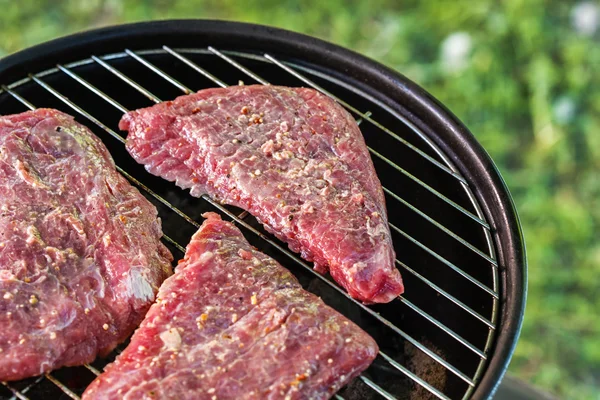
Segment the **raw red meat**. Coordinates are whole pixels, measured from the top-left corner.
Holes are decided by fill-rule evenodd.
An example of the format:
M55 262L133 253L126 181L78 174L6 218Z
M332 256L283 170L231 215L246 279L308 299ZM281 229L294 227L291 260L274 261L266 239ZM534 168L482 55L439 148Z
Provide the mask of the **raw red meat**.
M403 292L402 280L395 266L395 257L389 229L383 193L362 135L352 116L330 98L310 89L269 86L242 86L205 90L148 108L127 113L120 123L120 128L129 131L127 147L132 156L152 173L190 189L192 195L197 196L207 193L217 200L243 208L253 214L271 232L308 260L315 262L315 268L321 272L327 271L356 298L368 303L390 301Z
M83 126L75 122L72 117L55 110L41 109L34 111L0 118L0 381L20 379L40 374L62 366L80 365L93 360L97 354L106 354L128 337L141 321L154 299L159 286L170 273L172 256L160 242L161 228L156 209L116 171L114 163L102 142Z
M207 213L207 219L188 245L185 257L176 269L175 275L167 279L159 290L157 302L152 306L141 326L134 334L129 345L86 390L82 400L105 399L326 399L366 368L377 355L378 349L373 339L353 323L325 304L316 296L303 290L291 273L269 257L251 247L236 227L213 213Z

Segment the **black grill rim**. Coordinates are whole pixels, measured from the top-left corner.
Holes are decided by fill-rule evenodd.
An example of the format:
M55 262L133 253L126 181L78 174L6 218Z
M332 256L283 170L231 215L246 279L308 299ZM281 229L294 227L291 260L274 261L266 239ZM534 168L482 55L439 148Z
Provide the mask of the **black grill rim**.
M216 46L223 49L244 49L262 54L267 52L300 65L310 63L312 68L320 65L326 67L329 74L334 70L338 73L337 77L345 81L351 80L363 90L406 117L425 132L449 157L469 183L492 229L492 235L497 252L500 276L500 310L496 341L487 367L473 395L474 399L490 398L495 392L508 367L522 327L527 290L527 265L524 239L518 215L510 193L495 164L473 135L452 112L425 90L401 74L357 53L309 36L272 27L236 22L212 20L170 20L137 23L104 28L79 33L31 47L0 60L0 84L9 84L26 76L29 72L44 70L62 64L87 58L94 54L105 54L119 52L126 46L132 49L154 48L158 43L178 48Z

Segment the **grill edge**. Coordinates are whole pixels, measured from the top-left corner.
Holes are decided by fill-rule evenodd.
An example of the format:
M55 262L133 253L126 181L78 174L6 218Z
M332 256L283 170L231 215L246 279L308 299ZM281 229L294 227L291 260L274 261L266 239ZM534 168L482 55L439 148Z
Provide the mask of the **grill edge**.
M214 21L172 21L132 25L89 32L51 42L11 56L0 62L0 83L23 77L23 70L38 70L44 65L50 67L59 62L63 64L77 57L84 58L92 46L95 54L103 54L100 49L118 51L119 38L126 39L135 49L156 38L178 49L187 41L200 36L210 44L225 48L240 37L253 38L249 47L259 47L263 52L278 47L283 43L288 45L286 52L295 54L285 56L280 48L265 58L272 62L279 62L279 58L287 60L282 66L293 66L295 71L309 69L307 61L319 56L324 57L327 65L339 61L342 69L349 73L342 79L333 74L332 78L344 82L352 81L358 89L400 115L408 116L407 121L422 131L426 138L431 139L441 148L441 155L449 154L457 167L456 176L472 183L473 195L489 222L493 242L492 249L496 248L500 273L500 316L496 345L484 375L474 392L474 398L484 398L493 393L507 366L521 325L525 297L526 271L525 252L517 215L505 185L488 156L462 124L432 97L405 78L363 57L318 40L301 35L260 26ZM38 74L30 79L43 86L45 73ZM11 94L19 96L15 91L20 84L12 84L3 89ZM227 60L228 56L215 48L207 47L210 52ZM67 74L77 64L57 69ZM180 53L167 46L163 51L174 55ZM371 123L372 118L365 113L359 117ZM138 52L130 51L127 55L136 58ZM365 377L367 386L376 385ZM100 61L107 62L110 57L100 57ZM304 59L298 59L298 54L306 55ZM212 81L220 85L218 78ZM234 219L243 220L231 214ZM317 75L321 71L312 71Z

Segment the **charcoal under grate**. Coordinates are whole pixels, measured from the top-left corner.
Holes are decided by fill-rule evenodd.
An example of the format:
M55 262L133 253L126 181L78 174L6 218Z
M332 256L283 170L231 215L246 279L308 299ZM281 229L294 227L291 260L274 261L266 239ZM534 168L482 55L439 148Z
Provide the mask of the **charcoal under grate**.
M163 221L164 241L176 258L181 258L190 237L200 226L203 212L215 211L238 225L252 244L276 259L296 275L304 287L357 323L377 340L381 351L371 367L336 395L336 399L418 399L422 398L465 399L471 396L484 372L495 341L501 296L498 263L491 228L468 182L442 150L420 129L407 118L338 76L326 74L315 68L267 54L213 48L175 48L163 47L96 55L40 72L33 72L20 80L0 87L0 114L12 114L39 107L56 108L74 115L78 121L87 125L102 139L113 156L118 170L156 206ZM330 277L317 274L309 264L288 250L286 245L267 233L251 215L237 208L219 204L207 196L194 198L171 183L150 175L127 154L124 147L124 134L118 130L118 122L123 113L205 88L240 84L269 84L312 87L332 97L355 116L363 133L385 193L391 230L398 258L396 263L404 278L407 292L389 304L366 306L349 297ZM124 344L108 357L82 367L64 368L42 376L17 382L3 382L0 388L0 398L22 399L79 398L87 386L122 349Z

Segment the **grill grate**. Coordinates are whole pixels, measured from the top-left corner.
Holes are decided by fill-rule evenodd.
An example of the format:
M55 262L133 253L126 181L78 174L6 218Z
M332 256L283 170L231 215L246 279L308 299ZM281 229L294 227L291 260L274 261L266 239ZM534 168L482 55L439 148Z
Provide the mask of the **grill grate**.
M122 113L129 111L126 107L73 70L90 65L100 66L121 82L156 103L162 101L158 96L110 63L114 61L130 58L185 94L194 92L181 82L147 59L153 56L172 56L173 61L183 63L216 85L226 87L226 83L190 59L196 55L217 57L244 75L262 84L270 83L237 60L258 61L274 65L305 84L330 96L356 116L359 124L368 123L415 153L423 160L441 171L463 189L477 213L469 211L370 146L369 150L372 155L432 194L440 201L452 207L465 217L479 225L487 245L486 253L384 185L384 192L392 199L405 207L475 254L491 268L492 288L482 282L395 224L390 222L391 229L472 284L472 288L487 293L492 301L491 315L486 317L405 263L397 259L398 266L416 279L487 327L488 332L483 349L475 345L408 299L406 294L393 302L403 304L480 359L471 377L449 362L435 350L402 330L373 307L368 307L356 301L330 279L317 273L305 262L289 251L281 243L247 221L248 213L243 211L237 215L230 208L220 205L207 196L202 196L203 201L227 216L244 229L252 233L328 287L418 350L449 373L467 384L462 399L469 398L485 368L488 352L494 341L498 308L498 265L491 239L490 229L467 182L447 158L423 132L401 116L394 114L397 120L407 126L427 144L443 162L427 153L373 119L370 112L362 112L308 78L307 73L350 91L385 110L385 106L377 103L367 95L334 78L300 65L281 61L269 54L259 55L248 53L220 51L212 47L205 49L172 49L164 45L163 48L134 52L125 48L124 52L86 59L41 72L7 86L1 86L0 95L7 93L30 110L36 107L18 91L27 85L38 85L62 103L123 144L124 138L75 102L46 82L47 78L63 73ZM442 399L451 399L445 390L429 382L424 373L420 375L385 352L380 351L376 364L400 373L436 397ZM145 194L162 204L197 230L200 223L118 165L118 170ZM70 398L79 399L78 395L52 374L48 374L17 390L15 383L2 383L13 395L12 399L29 399L27 395L44 380L51 382ZM394 388L384 388L364 374L359 378L366 388L386 399L397 399ZM165 234L164 239L182 253L186 250L178 241ZM101 372L93 366L86 365L87 370L97 376ZM397 206L388 202L388 209ZM344 399L338 394L336 399Z

